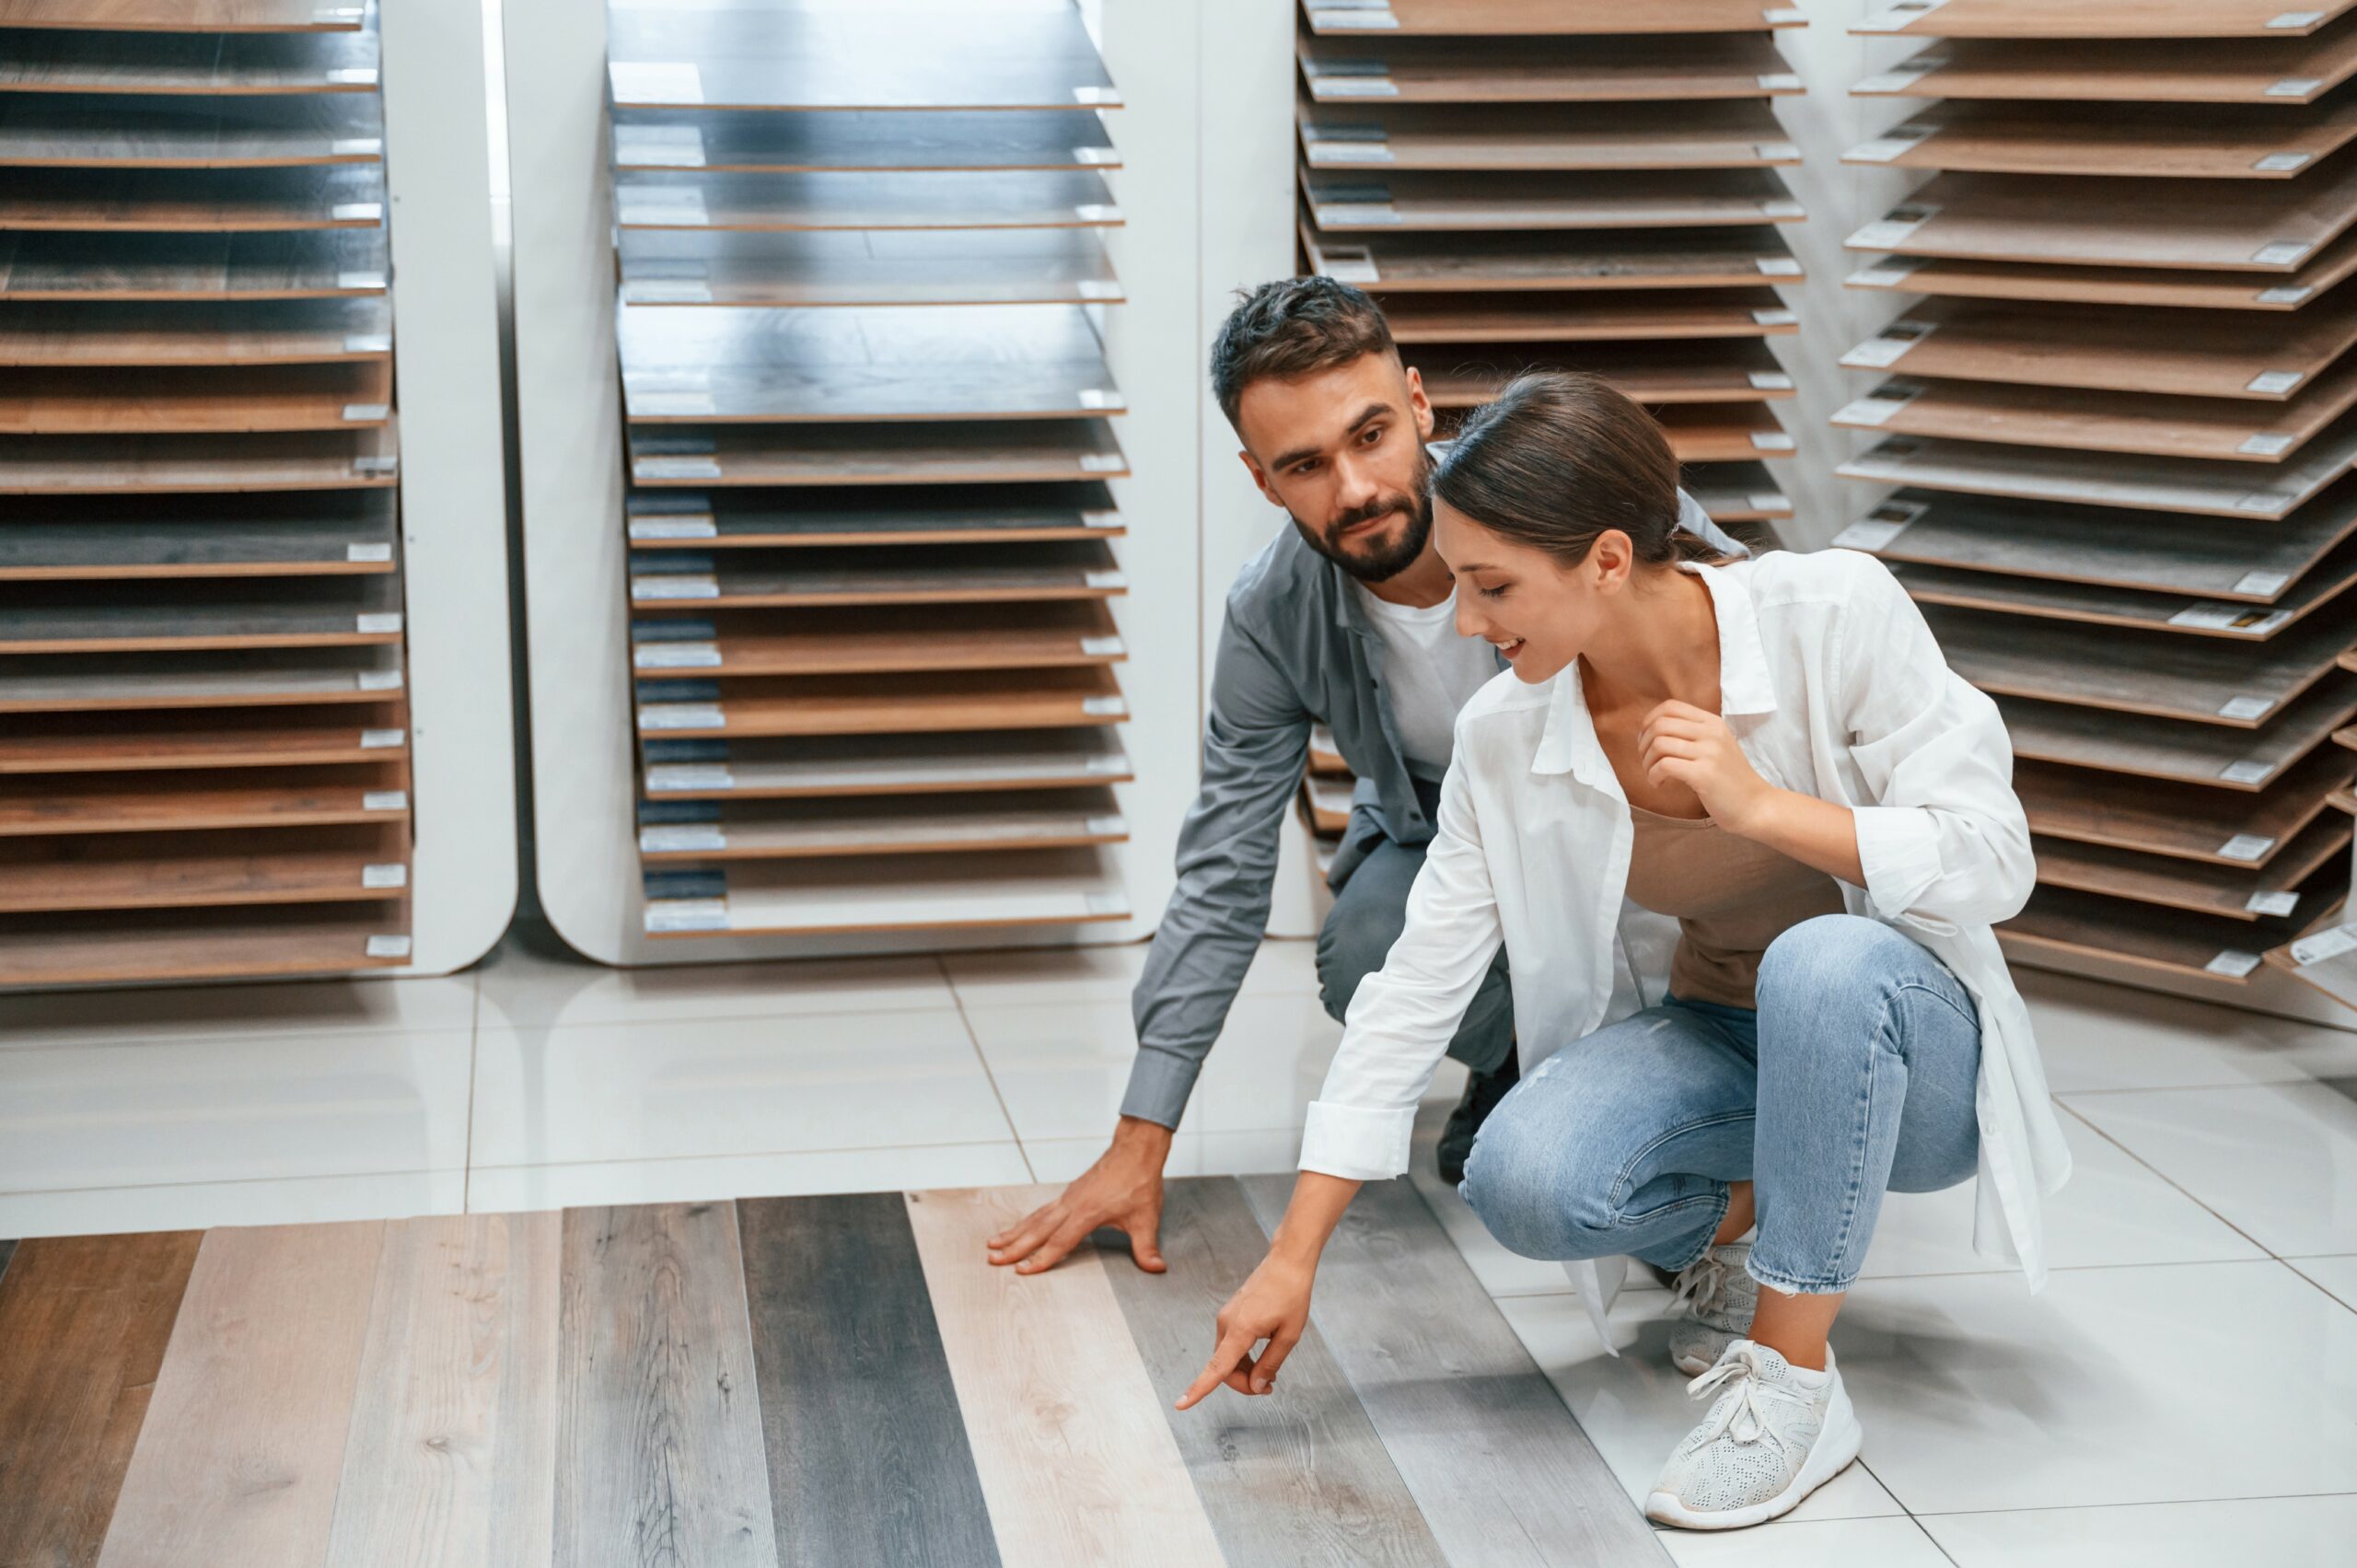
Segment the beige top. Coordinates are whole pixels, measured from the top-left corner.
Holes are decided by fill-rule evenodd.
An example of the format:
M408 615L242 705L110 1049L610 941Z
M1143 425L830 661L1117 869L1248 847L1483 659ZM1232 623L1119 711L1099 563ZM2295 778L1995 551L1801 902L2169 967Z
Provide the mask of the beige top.
M1769 944L1788 928L1817 915L1844 912L1844 899L1835 879L1752 840L1723 830L1713 819L1673 818L1632 806L1633 841L1626 896L1643 908L1678 919L1682 935L1670 964L1669 989L1681 999L1753 1009L1759 964Z

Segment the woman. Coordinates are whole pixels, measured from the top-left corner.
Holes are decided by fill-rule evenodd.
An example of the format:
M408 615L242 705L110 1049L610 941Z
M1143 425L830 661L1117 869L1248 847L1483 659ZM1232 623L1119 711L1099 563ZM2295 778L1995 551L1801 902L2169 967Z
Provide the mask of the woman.
M1711 1410L1673 1453L1645 1507L1655 1520L1692 1528L1736 1528L1783 1515L1856 1457L1862 1436L1826 1337L1867 1251L1883 1192L1933 1191L1979 1176L1976 1244L2043 1283L2038 1202L2070 1169L2027 1021L1989 926L2018 911L2034 879L2026 819L2010 785L2011 747L1992 703L1953 674L1909 597L1872 557L1840 551L1724 563L1675 533L1677 464L1658 426L1600 380L1527 376L1470 420L1434 475L1436 542L1457 580L1459 631L1490 639L1512 664L1462 712L1434 841L1384 970L1363 984L1320 1097L1309 1109L1298 1185L1267 1258L1219 1315L1220 1344L1181 1409L1220 1386L1264 1394L1306 1323L1317 1258L1359 1183L1404 1171L1417 1102L1501 940L1508 950L1523 1080L1482 1126L1460 1191L1494 1235L1518 1253L1569 1261L1634 1257L1678 1275L1672 1353ZM1615 971L1613 937L1623 899L1679 920L1666 994ZM1583 1292L1600 1326L1606 1301L1591 1271ZM1655 1005L1608 1021L1632 988Z

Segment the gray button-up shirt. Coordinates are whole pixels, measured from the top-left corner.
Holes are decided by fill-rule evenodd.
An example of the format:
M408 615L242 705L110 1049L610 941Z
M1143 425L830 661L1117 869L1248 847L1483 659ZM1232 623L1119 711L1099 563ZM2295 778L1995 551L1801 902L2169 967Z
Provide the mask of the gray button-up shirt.
M1384 684L1379 641L1346 574L1312 550L1290 524L1239 575L1229 592L1209 692L1200 794L1182 824L1176 857L1178 877L1132 1002L1139 1045L1120 1113L1175 1127L1266 929L1286 807L1304 776L1312 726L1324 722L1358 781L1351 826L1335 857L1331 878L1339 888L1379 835L1409 845L1429 842L1434 830L1411 782ZM1681 492L1680 526L1729 555L1747 554Z

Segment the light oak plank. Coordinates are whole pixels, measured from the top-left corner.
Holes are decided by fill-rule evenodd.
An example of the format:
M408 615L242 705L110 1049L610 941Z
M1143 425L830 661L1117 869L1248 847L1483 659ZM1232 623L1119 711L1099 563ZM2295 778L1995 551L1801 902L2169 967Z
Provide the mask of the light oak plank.
M325 1553L385 1225L371 1223L211 1230L200 1249L99 1562L102 1568L208 1562L318 1562Z
M64 29L173 32L270 33L358 32L367 22L367 6L349 1L323 6L317 0L0 0L0 29Z
M1387 235L1367 227L1344 236L1323 232L1305 215L1300 232L1312 269L1385 295L1459 291L1718 289L1803 282L1804 271L1776 230L1758 226L1671 235L1610 233Z
M392 319L389 302L381 296L227 304L117 302L19 304L0 289L0 366L273 366L390 359Z
M2040 41L1954 40L1936 44L1851 87L1859 96L1912 96L1965 99L2250 103L2276 106L2310 102L2357 73L2357 27L2343 20L2304 37L2213 41L2191 51L2179 40L2111 41L2102 51L2059 50Z
M0 436L0 494L84 495L156 494L208 492L246 493L390 488L398 482L397 445L391 424L350 430L228 435L140 435L122 436Z
M2057 265L2004 261L1888 256L1847 275L1844 285L1956 297L2278 313L2300 310L2357 272L2357 232L2351 230L2317 248L2289 274L2191 271L2128 266Z
M1220 1564L1222 1553L1099 1260L1093 1253L1075 1255L1053 1272L1024 1279L983 1261L983 1240L1053 1195L1047 1188L910 1193L907 1209L1002 1554L1007 1562L1042 1564Z
M1127 656L1109 611L1100 601L1016 605L979 605L809 610L787 616L740 611L688 619L643 617L633 623L633 668L644 675L668 669L706 669L730 676L848 674L863 671L938 671L1109 665Z
M418 1567L551 1562L554 1499L561 1217L548 1214L423 1217L387 1225L325 1564L330 1568L358 1568L395 1561Z
M382 713L344 705L305 708L226 709L192 718L183 712L129 713L110 712L17 715L0 737L0 773L144 772L188 768L226 769L360 763L404 758L408 750L407 717L398 703L381 703Z
M1023 794L952 798L915 804L888 800L848 799L726 807L647 802L639 812L638 842L642 861L648 865L715 864L842 856L1004 853L1118 843L1128 840L1128 830L1109 790L1095 789L1069 794Z
M279 830L261 840L250 833L122 834L31 840L0 839L0 912L384 903L406 899L408 850L405 830L362 829Z
M724 1568L776 1568L777 1559L735 1208L725 1203L566 1210L562 1224L554 1561L581 1568L692 1562Z
M397 763L307 770L281 781L242 771L220 773L200 771L157 775L37 777L18 774L0 779L0 838L40 838L62 834L241 830L403 821L409 814L402 771Z
M1906 168L2053 176L2110 176L2131 171L2144 178L2279 181L2296 179L2357 136L2357 98L2339 97L2315 109L2049 104L2031 109L1985 104L1944 105L1919 112L1843 155L1843 163Z
M1129 709L1109 668L1099 666L1010 671L946 671L929 675L920 685L902 675L861 675L708 680L638 680L638 726L643 736L704 738L1047 729L1107 726L1127 719Z
M1556 105L1493 109L1477 106L1377 108L1363 102L1350 107L1304 105L1296 125L1303 161L1308 168L1351 170L1528 171L1732 168L1798 164L1800 154L1765 103Z
M1557 35L1740 32L1802 25L1796 9L1766 6L1752 0L1684 0L1676 6L1635 12L1608 0L1391 0L1388 8L1397 23L1390 36ZM1303 0L1303 9L1313 34L1363 34L1364 21L1353 22L1349 10Z
M382 905L284 912L260 911L249 915L219 911L175 911L0 917L0 989L319 976L395 969L410 963L406 906ZM154 1562L184 1562L168 1553Z
M2357 0L2322 0L2296 13L2285 10L2273 0L2142 0L2125 6L2108 0L1943 0L1935 6L1872 7L1850 30L1854 33L1926 35L1949 38L2134 39L2248 38L2306 34L2346 13Z

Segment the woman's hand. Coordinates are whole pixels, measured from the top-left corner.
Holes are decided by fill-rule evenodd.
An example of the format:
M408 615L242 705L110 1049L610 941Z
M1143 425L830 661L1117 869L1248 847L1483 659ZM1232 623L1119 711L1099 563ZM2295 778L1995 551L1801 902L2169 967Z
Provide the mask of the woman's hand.
M1223 1384L1240 1393L1254 1395L1271 1393L1277 1372L1307 1327L1315 1270L1314 1259L1306 1264L1272 1250L1216 1315L1217 1346L1200 1376L1177 1401L1176 1409L1188 1410ZM1256 1359L1250 1353L1264 1339L1268 1343Z
M1650 783L1683 784L1699 797L1706 812L1725 830L1754 837L1751 826L1778 790L1760 778L1743 753L1722 716L1672 699L1660 703L1646 715L1638 737L1640 764Z

